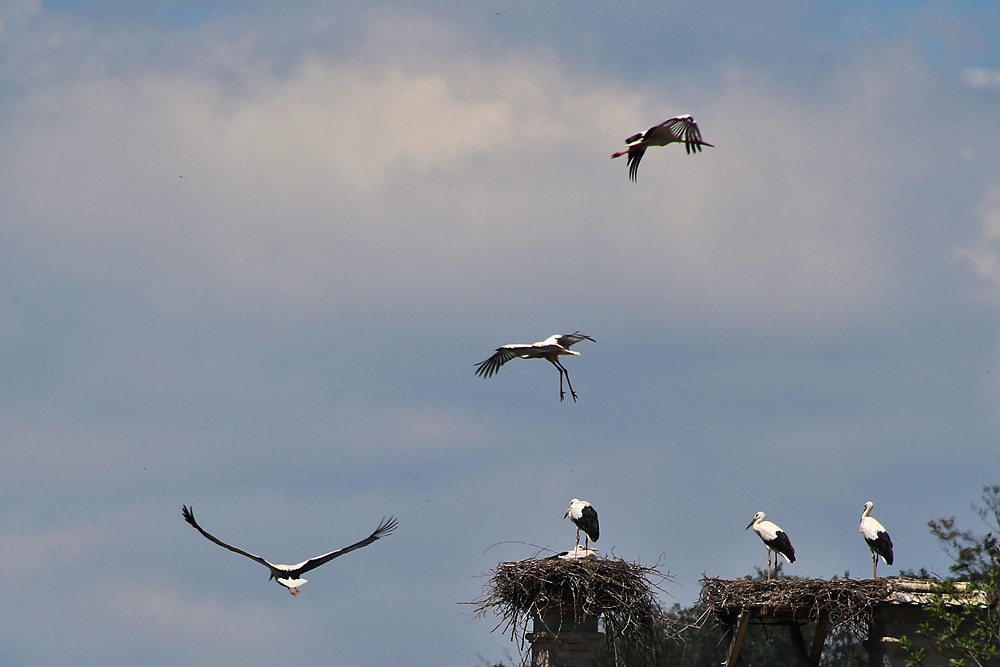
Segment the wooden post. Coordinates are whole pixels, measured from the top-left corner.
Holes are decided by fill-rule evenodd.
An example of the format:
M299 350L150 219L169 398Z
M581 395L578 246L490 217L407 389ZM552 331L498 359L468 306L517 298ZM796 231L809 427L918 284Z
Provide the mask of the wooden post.
M749 622L752 611L744 608L735 618L731 618L727 626L727 633L729 640L729 645L727 656L726 667L735 667L741 664L740 659L740 652L743 641Z
M810 656L810 665L817 667L819 666L823 648L828 633L830 622L829 612L824 609L820 614L817 620L817 626L814 635Z
M532 631L525 636L531 644L531 667L597 667L599 647L604 638L604 633L598 631L598 615L580 615L580 611L572 608L557 608L545 610L541 615L533 618Z

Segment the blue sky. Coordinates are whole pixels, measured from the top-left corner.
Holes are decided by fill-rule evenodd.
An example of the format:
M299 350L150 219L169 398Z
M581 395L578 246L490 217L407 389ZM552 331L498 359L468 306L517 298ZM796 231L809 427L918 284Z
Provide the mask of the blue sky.
M572 546L573 529L561 516L573 496L590 500L601 514L601 552L664 566L676 579L663 603L694 601L700 575L739 577L764 564L764 548L744 527L758 509L787 530L799 555L789 574L865 576L871 563L857 526L866 499L894 537L898 567L945 572L947 560L925 528L928 519L953 515L974 526L969 504L1000 471L998 354L1000 279L1000 12L989 3L775 3L740 11L727 4L476 3L182 2L16 2L0 5L0 541L2 665L288 663L475 665L518 653L491 618L473 619L470 606L496 563ZM268 581L262 567L210 544L182 522L179 506L191 504L207 531L272 560L292 563L360 539L391 513L401 520L396 534L314 572L298 599ZM578 330L596 338L566 363L581 400L559 404L556 372L543 362L513 361L489 381L473 376L474 365L500 346ZM608 160L627 136L682 112L694 115L712 148L692 157L676 146L649 150L633 184L622 160Z

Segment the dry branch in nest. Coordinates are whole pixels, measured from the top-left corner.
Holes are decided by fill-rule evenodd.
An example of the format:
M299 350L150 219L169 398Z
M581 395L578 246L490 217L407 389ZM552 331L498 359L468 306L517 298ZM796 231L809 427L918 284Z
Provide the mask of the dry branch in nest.
M641 643L655 652L664 633L676 635L679 624L664 613L656 594L664 581L672 580L671 575L662 573L655 567L647 567L620 559L571 559L546 558L501 563L491 573L482 596L474 602L476 615L483 617L488 609L502 619L494 629L504 626L504 633L510 631L512 640L523 639L529 619L539 618L547 612L559 611L560 618L569 618L577 624L587 617L603 616L605 631L611 641L621 636Z
M727 580L707 577L702 579L701 602L706 610L719 616L738 613L743 609L758 609L762 615L787 617L793 620L816 620L822 612L827 612L832 627L849 630L856 638L863 639L867 637L875 606L887 599L892 589L891 578L858 580L846 579L823 579Z

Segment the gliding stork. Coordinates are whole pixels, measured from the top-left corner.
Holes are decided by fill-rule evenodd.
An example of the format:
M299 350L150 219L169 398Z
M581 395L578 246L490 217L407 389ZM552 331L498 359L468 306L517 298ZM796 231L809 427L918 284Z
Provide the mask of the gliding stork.
M587 551L589 546L589 540L598 541L599 537L599 524L597 512L589 502L573 498L563 518L569 518L576 527L576 548L575 553L579 548L579 535L581 529L585 534L585 542L584 551Z
M861 517L859 530L862 534L871 551L873 566L873 579L877 578L877 564L879 556L890 567L893 563L893 545L890 537L881 523L869 515L874 507L872 501L865 502L863 513Z
M627 162L630 180L637 181L637 169L647 147L652 146L663 146L673 143L684 143L688 154L701 151L702 146L714 147L713 145L702 141L699 128L691 115L683 115L669 119L658 125L650 128L645 132L635 134L624 141L629 147L624 151L617 152L611 155L612 159L628 154Z
M777 525L769 521L765 521L765 513L761 511L756 513L752 520L746 529L753 528L764 543L767 550L767 579L771 579L771 551L775 552L775 565L777 568L777 553L785 558L787 562L791 563L795 562L795 551L786 533Z
M397 521L393 516L387 520L383 519L373 533L365 539L343 548L325 554L294 565L278 564L271 563L260 557L225 543L203 530L196 521L193 513L193 509L182 505L182 514L185 520L206 538L224 548L247 557L270 569L270 579L276 580L279 585L286 587L293 596L299 593L299 587L308 582L301 575L328 562L333 559L370 544L384 536L390 534L397 526Z
M575 403L578 397L572 387L567 370L563 367L557 357L564 355L574 355L579 356L580 353L568 349L573 345L583 340L595 342L593 338L577 331L572 334L554 335L543 341L530 344L509 344L496 349L495 354L489 358L477 364L476 375L487 378L498 372L501 366L514 358L533 359L545 359L554 365L559 372L560 382L560 401L564 401L563 379L564 375L572 397Z

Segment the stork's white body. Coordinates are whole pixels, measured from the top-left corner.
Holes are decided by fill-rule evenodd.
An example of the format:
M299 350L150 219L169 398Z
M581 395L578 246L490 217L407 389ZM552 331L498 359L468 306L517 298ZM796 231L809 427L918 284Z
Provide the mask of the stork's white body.
M586 559L589 560L596 560L598 557L596 549L584 547L577 544L573 550L556 554L548 557L548 559L577 560Z
M879 557L888 565L892 565L894 561L893 546L890 536L880 522L870 516L873 506L873 502L869 501L865 503L863 512L861 516L859 532L861 532L872 553L873 571L873 579L877 577L877 564Z
M583 340L595 342L593 338L577 331L572 334L554 335L543 341L530 344L510 344L497 348L491 357L477 364L476 375L487 378L499 371L500 367L515 358L530 359L545 359L554 365L559 372L560 382L560 401L564 401L563 379L564 375L572 397L575 403L578 397L572 387L568 372L558 360L559 356L570 355L577 356L581 353L568 349L573 345Z
M771 552L778 554L785 558L787 562L791 563L795 562L795 551L786 533L778 526L772 522L765 520L765 512L757 512L747 528L753 528L765 545L767 552L767 578L771 578ZM774 563L777 565L777 554Z
M573 498L563 518L569 518L576 527L576 548L579 549L579 534L582 529L585 534L585 551L589 546L589 540L598 541L600 535L598 514L589 502Z

